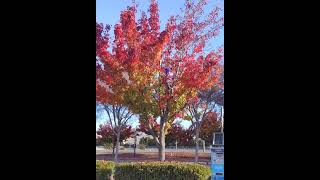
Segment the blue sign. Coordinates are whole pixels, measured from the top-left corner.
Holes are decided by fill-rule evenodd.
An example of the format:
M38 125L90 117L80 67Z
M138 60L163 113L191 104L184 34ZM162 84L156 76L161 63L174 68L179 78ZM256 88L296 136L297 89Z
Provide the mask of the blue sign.
M213 147L211 150L211 161L212 176L212 180L224 180L224 147Z
M213 148L212 147L211 152L224 152L224 149L222 148Z
M222 176L215 176L214 175L213 180L224 180L224 177Z
M212 164L212 171L214 174L219 173L223 173L224 171L224 164Z

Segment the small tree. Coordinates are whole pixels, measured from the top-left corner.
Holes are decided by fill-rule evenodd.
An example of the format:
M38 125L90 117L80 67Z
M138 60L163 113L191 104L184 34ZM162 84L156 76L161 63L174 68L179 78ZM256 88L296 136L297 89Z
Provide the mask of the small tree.
M168 131L168 134L166 136L166 143L171 146L175 145L177 141L180 145L182 145L183 139L185 135L185 131L186 131L182 126L180 121L177 122L176 121Z
M114 155L114 150L116 146L117 138L117 136L112 129L111 125L108 122L104 124L100 124L97 133L98 135L102 135L101 136L100 140L103 144L108 143L112 144L113 153ZM120 142L127 139L132 136L134 132L133 131L130 125L124 125L121 129L120 138Z
M199 136L202 139L208 144L212 144L213 138L213 133L215 132L219 132L221 127L221 121L218 120L217 113L213 112L209 112L201 124L200 130L201 129Z
M119 149L121 138L121 134L123 138L125 138L130 137L133 133L132 129L131 131L131 126L128 125L128 123L133 114L128 111L126 107L118 105L114 105L102 104L103 108L107 114L108 120L107 119L108 123L106 126L100 126L106 130L106 132L111 131L113 136L112 135L113 145L115 141L116 146L115 157L115 161L117 164L118 160Z
M208 114L213 112L215 110L217 102L217 97L219 97L221 92L219 87L215 87L209 90L201 91L198 92L198 96L192 101L191 100L187 107L185 113L186 111L187 116L185 116L185 119L190 120L192 123L192 128L194 129L195 137L195 145L196 143L195 152L195 162L198 162L199 152L199 138L200 134L201 126L203 122L208 116Z
M98 130L97 129L97 134L101 136L102 137L98 140L100 140L101 144L109 143L113 143L113 133L111 128L109 124L105 123L107 124L100 124Z

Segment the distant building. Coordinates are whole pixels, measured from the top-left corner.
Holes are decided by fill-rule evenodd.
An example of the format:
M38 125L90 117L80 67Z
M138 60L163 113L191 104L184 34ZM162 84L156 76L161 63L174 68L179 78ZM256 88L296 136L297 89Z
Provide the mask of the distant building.
M142 138L148 137L152 139L153 139L153 136L145 134L144 132L138 132L137 140L136 144L137 143L138 146L141 139ZM134 135L133 137L131 137L124 141L123 144L133 145L135 141Z

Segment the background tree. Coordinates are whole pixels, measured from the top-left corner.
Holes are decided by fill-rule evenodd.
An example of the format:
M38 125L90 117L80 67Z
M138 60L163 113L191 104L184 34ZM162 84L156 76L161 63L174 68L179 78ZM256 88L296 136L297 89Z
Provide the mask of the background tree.
M112 145L113 153L114 155L114 150L116 146L117 138L117 137L114 132L111 125L107 122L108 123L100 124L99 126L99 130L98 128L97 134L102 136L102 138L100 138L100 142L103 144L107 143L111 143ZM126 125L122 126L120 135L119 142L121 142L127 139L132 136L134 132L131 127L130 125Z
M110 127L112 134L116 138L113 137L113 142L117 143L116 144L115 153L115 162L118 162L118 158L119 150L121 139L121 134L123 138L124 138L129 135L130 137L133 133L131 130L131 126L128 125L128 123L133 114L129 111L127 107L122 106L118 105L114 105L102 104L103 107L107 115L108 124ZM116 140L115 142L114 139Z
M166 144L168 144L170 146L174 146L176 142L180 144L178 145L182 145L181 143L183 138L185 134L185 130L182 126L180 122L178 121L177 123L176 121L168 131L167 135L166 136Z
M199 138L201 125L204 120L207 116L209 112L214 110L216 104L213 100L213 95L215 91L211 89L212 90L205 91L201 91L195 99L189 103L185 111L187 115L184 119L188 119L192 122L192 126L194 130L195 140L195 146L196 144L195 151L195 162L198 162L199 146Z
M219 64L216 72L217 74L218 72L217 77L219 77L219 82L212 88L207 90L203 90L198 92L198 96L191 101L189 103L185 111L186 115L184 118L191 121L192 125L192 127L195 137L195 162L198 162L199 152L199 139L202 126L202 124L206 118L211 117L214 112L215 111L217 111L218 106L223 106L223 78L221 77L223 70L223 65ZM214 128L214 126L211 127Z
M108 143L112 143L116 141L114 140L113 136L113 133L111 128L109 124L105 123L106 124L100 124L98 130L97 129L97 134L102 136L99 141L100 141L101 145Z
M200 130L201 129L199 136L202 139L207 143L205 144L212 144L213 140L213 133L216 132L220 132L221 125L221 121L218 120L218 118L217 113L213 112L209 112L201 124Z

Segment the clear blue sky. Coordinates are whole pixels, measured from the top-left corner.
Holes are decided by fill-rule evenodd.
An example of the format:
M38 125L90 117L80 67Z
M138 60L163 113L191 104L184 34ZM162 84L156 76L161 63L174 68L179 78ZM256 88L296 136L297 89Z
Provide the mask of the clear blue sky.
M131 5L132 0L96 0L96 21L102 23L112 25L112 26L119 22L120 11L125 10L127 6ZM164 29L166 23L170 16L178 14L180 12L180 8L183 8L185 0L158 0L159 8L160 14L159 12L160 17L161 29ZM224 32L222 31L219 36L210 41L210 48L215 48L224 45ZM150 0L135 0L138 5L138 17L140 17L141 10L147 12L148 7L150 3ZM205 11L209 11L216 5L223 8L224 4L224 0L208 0L208 3L206 7ZM97 120L97 125L99 122L103 122L106 120ZM186 123L183 125L187 126L190 124ZM134 122L134 126L138 125Z
M119 22L120 15L120 11L126 9L127 6L131 5L132 0L96 0L96 19L97 21L105 24L114 25ZM164 29L167 21L171 15L175 15L182 11L179 9L184 7L185 0L159 0L158 3L159 4L161 29ZM138 5L138 17L140 17L141 10L147 12L148 7L150 3L150 0L135 0ZM210 47L214 48L220 46L224 44L224 32L222 31L219 36L214 39L210 42ZM223 8L224 4L224 0L208 0L208 3L204 11L209 11L216 5Z

